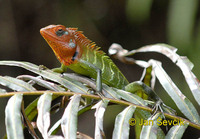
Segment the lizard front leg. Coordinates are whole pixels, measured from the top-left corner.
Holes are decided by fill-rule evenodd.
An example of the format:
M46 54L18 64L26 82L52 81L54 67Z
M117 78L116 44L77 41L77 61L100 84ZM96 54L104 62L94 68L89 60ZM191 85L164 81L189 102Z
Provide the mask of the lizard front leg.
M94 65L86 61L81 59L80 61L84 66L84 67L88 69L92 69L95 70L96 74L97 74L96 79L96 90L97 94L101 97L103 97L102 90L102 74L100 73L102 73L101 69L100 69Z
M57 68L53 68L52 70L53 72L62 73L66 72L67 68L64 64L61 64L61 67Z

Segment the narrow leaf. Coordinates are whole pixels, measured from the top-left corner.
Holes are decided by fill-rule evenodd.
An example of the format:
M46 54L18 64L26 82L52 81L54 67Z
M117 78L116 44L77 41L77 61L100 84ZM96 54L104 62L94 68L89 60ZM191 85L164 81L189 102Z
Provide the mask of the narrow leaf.
M145 101L140 97L136 95L129 92L123 90L115 89L119 96L121 96L121 98L125 100L134 104L140 105L142 106L146 106L147 104L147 102ZM135 120L140 121L141 119L144 120L148 119L151 115L151 113L147 111L141 110L136 110L136 112L134 113L137 118L137 119ZM164 135L164 133L160 127L158 127L158 132L157 130L158 135L156 136L160 137L163 137ZM140 131L140 127L142 127L138 124L136 124L135 127L136 130L139 131ZM140 132L135 133L138 135Z
M103 119L104 113L108 104L109 101L107 100L103 100L97 103L97 104L92 107L92 109L96 109L95 116L95 139L103 139L105 135L104 136L103 125Z
M46 93L44 94L39 98L37 106L38 112L37 122L37 126L43 137L43 138L47 139L45 138L48 138L48 134L47 132L50 125L50 109L51 105L52 95L51 93Z
M23 92L28 91L35 91L36 89L29 84L23 81L12 77L4 76L5 77L1 76L0 77L0 84L4 86L6 86L15 91L19 91Z
M170 129L167 134L165 139L181 139L183 135L183 134L188 126L190 124L186 122L182 122L184 123L179 123L179 124L172 127Z
M197 103L200 105L200 100L199 102L200 94L200 85L196 77L192 72L192 70L191 72L193 65L192 67L190 66L191 67L187 66L193 64L185 57L180 57L182 58L178 59L177 64L177 66L179 66L183 74L190 89Z
M153 60L148 61L152 64L155 71L156 76L162 85L163 87L173 100L182 113L189 119L193 122L199 124L200 122L200 118L197 112L197 111L193 105L188 98L181 93L181 92L171 79L163 69L160 62Z
M134 104L141 105L142 106L146 106L147 104L142 98L136 95L126 91L114 88L113 88L121 98L125 100Z
M33 101L26 107L25 112L26 115L29 120L32 121L37 114L38 114L37 107L38 99L40 98L38 98Z
M49 137L51 135L55 135L61 128L60 123L61 125L61 120L58 120L50 129L48 133ZM91 110L91 108L94 104L90 105L89 105L85 107L79 107L79 109L78 116L89 110ZM77 139L78 137L78 131L77 133Z
M102 86L104 91L105 90L106 91L108 95L106 95L104 96L107 97L108 96L108 98L120 99L120 97L114 89L103 83ZM112 97L109 97L110 96Z
M40 75L39 77L35 77L30 75L21 75L17 77L18 79L25 80L25 81L29 80L33 81L39 85L48 89L59 92L60 91L65 91L65 89L61 87L54 83L41 79Z
M89 89L85 86L79 82L76 81L72 79L67 77L63 78L62 75L63 74L56 73L51 70L47 69L42 69L38 66L34 64L27 62L11 61L0 61L0 65L15 66L21 67L32 72L44 77L45 78L50 80L59 83L65 87L71 90L72 91L80 93L85 93L87 94Z
M66 76L75 80L83 83L86 84L95 90L96 90L96 83L95 81L83 76L75 74L67 73L62 74L65 76ZM119 98L116 92L110 87L103 83L102 84L102 92L104 96L108 98L112 98L119 99Z
M63 115L61 119L61 127L63 134L65 138L66 139L74 139L76 138L77 126L78 119L77 114L78 116L79 105L81 97L81 95L76 95L72 96L70 101L66 109L65 110Z
M5 118L6 128L7 138L10 139L23 139L24 137L23 133L23 129L21 117L21 108L22 98L22 94L16 94L10 98L5 109Z
M149 119L145 122L144 120L145 123L142 124L144 124L141 132L140 137L142 139L156 139L158 135L157 136L158 132L158 127L159 127L157 123L159 121L157 120L159 117L160 121L162 118L160 117L160 113L158 113L152 117L148 118Z
M156 52L160 53L164 55L173 61L181 70L190 89L197 103L200 105L200 100L199 102L200 94L200 85L196 79L197 79L195 75L193 74L192 69L194 66L192 62L186 57L180 56L176 53L177 50L178 49L166 44L154 44L156 45L151 45L145 46L135 50L133 50L123 55L125 56L129 56L139 52Z
M154 89L155 84L156 80L155 73L153 71L152 66L148 66L150 67L144 68L143 74L140 80L141 81L145 84L153 89Z
M177 54L176 55L177 48L171 46L166 44L156 44L152 45L148 45L135 50L130 51L123 56L128 56L136 54L134 53L145 52L157 52L162 54L169 58L174 62L176 62L178 58L179 58Z
M32 136L34 139L39 139L39 138L36 133L33 126L27 117L25 113L24 106L24 101L22 101L21 110L21 114L23 118L23 121L26 126L26 128L27 128L29 132Z
M61 129L59 128L61 124L61 120L58 120L50 129L48 133L48 136L53 135L51 134L57 130L57 129Z
M130 126L129 121L131 118L136 108L137 107L132 106L128 106L128 107L124 109L121 113L118 114L115 120L115 122L113 134L112 138L115 139L124 139L129 138L129 134Z
M136 121L136 123L134 127L135 127L135 130L136 138L140 138L140 134L143 126L141 125L143 125L141 121L142 119L142 121L147 120L151 117L151 113L147 111L136 109L134 113L134 117ZM160 125L157 129L157 138L161 139L165 137L165 133L163 131L160 127Z
M25 113L27 117L30 121L32 121L38 113L37 109L37 105L38 101L39 98L36 99L27 106L25 110ZM60 96L54 95L52 96L52 100L53 100L59 97Z

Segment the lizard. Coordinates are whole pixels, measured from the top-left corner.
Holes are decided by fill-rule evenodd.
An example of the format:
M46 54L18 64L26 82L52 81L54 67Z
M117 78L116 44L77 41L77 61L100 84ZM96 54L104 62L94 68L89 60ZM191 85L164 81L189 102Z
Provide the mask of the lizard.
M54 52L57 58L60 62L62 65L60 71L61 72L65 72L67 68L69 68L75 72L82 75L88 76L94 79L96 79L97 88L97 92L101 92L102 89L101 84L102 82L108 85L119 89L123 89L129 82L118 68L110 58L93 42L86 37L82 32L77 30L77 28L66 28L65 26L61 25L50 25L46 27L45 27L40 30L40 33L50 46Z
M87 76L96 79L96 88L97 94L101 95L102 87L102 82L110 86L127 91L133 93L137 93L141 97L145 97L142 99L149 99L154 100L158 104L162 103L162 101L158 95L149 87L145 84L141 82L135 82L129 83L125 76L122 73L114 63L95 43L90 40L80 31L76 28L67 28L62 25L50 25L41 29L40 28L40 33L52 49L54 52L57 58L60 62L62 67L55 70L57 72L65 72L68 67L75 72L79 74Z
M173 112L171 108L165 105L157 94L149 87L145 84L141 82L135 82L129 83L125 76L122 73L114 63L95 43L90 40L80 31L76 28L67 28L62 25L50 25L41 29L40 28L40 33L52 49L57 58L61 62L61 67L53 71L60 72L65 72L68 67L75 72L79 74L87 76L91 78L96 79L96 91L101 97L102 87L102 82L110 86L115 88L122 89L129 92L139 94L140 98L142 96L146 97L142 99L150 99L155 101L155 105L153 110L155 110L153 116L157 112L158 108L160 109L163 114L163 109L169 113ZM142 130L142 125L135 125L135 129ZM135 116L140 119L141 118L145 118L141 115L137 113L135 113ZM165 106L162 109L161 106ZM139 132L137 136L141 133Z

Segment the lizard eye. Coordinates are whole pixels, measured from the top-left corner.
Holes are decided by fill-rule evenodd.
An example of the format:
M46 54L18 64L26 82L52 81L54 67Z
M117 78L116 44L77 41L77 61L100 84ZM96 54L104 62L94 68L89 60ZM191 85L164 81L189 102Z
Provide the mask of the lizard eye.
M65 34L69 34L67 33L62 29L61 28L57 30L56 33L57 36L61 36Z

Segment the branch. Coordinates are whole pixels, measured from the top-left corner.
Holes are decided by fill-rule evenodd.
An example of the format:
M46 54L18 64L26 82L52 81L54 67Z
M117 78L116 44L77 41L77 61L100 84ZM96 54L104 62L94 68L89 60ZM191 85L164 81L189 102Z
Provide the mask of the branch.
M86 94L71 92L67 91L69 92L62 92L46 91L36 91L32 92L11 92L3 94L0 94L0 98L9 97L10 97L16 94L31 95L41 95L45 93L51 93L55 95L64 96L72 96L76 94L80 94L82 97L87 98L99 100L101 100L101 98L100 97L96 95ZM143 110L147 111L152 112L153 109L148 107L137 105L126 101L113 99L103 97L105 98L102 99L109 100L109 102L122 105L129 106L131 105ZM188 122L190 126L199 130L200 130L200 125L194 123L184 118L174 115L167 113L163 113L165 116L166 117L170 119L179 120L183 121Z

